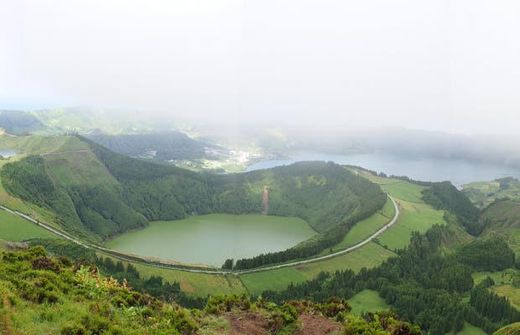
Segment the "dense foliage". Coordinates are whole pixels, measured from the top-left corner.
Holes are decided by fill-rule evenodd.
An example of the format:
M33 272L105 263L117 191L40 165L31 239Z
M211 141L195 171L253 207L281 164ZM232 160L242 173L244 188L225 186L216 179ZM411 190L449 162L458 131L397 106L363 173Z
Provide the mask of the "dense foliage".
M201 308L205 303L205 299L195 298L187 295L181 291L179 283L177 282L170 283L159 276L152 276L148 278L143 278L134 266L130 263L124 263L109 257L99 256L92 250L68 241L60 239L33 239L29 241L31 246L43 246L50 254L61 257L66 257L81 264L89 264L96 265L103 275L113 277L121 282L125 281L135 290L139 292L148 294L157 298L170 302L174 301L186 307L196 307Z
M468 265L479 271L498 271L513 267L515 264L515 255L513 251L503 239L496 237L486 239L476 240L460 248L457 253L457 257L460 262ZM487 252L482 252L481 250L485 250Z
M223 296L211 297L204 308L188 310L178 306L175 302L166 301L133 291L126 282L102 276L96 267L83 263L73 263L66 258L57 259L48 256L43 248L37 247L26 250L13 252L9 251L0 252L0 333L34 335L43 333L68 335L89 334L170 334L227 334L230 328L241 330L251 322L258 334L305 334L309 325L301 320L312 320L315 326L333 326L341 334L420 335L418 327L399 320L391 313L368 314L363 317L351 316L349 305L342 299L330 299L321 304L308 301L291 301L278 305L263 299L253 301L245 296Z
M340 271L333 274L323 273L315 279L301 284L289 286L286 290L279 292L264 292L263 296L279 302L291 299L309 299L320 301L332 296L348 299L364 289L377 290L383 299L402 317L418 324L432 334L442 335L451 331L459 331L467 321L489 332L514 321L520 321L520 314L511 312L511 308L507 300L497 300L492 293L483 297L481 287L473 287L472 273L474 268L489 268L489 260L497 258L504 254L509 258L512 252L503 242L486 243L474 242L451 255L443 255L440 247L445 234L450 234L446 227L435 226L424 235L416 234L412 236L409 247L399 252L399 257L391 258L378 267L370 270L363 269L357 274L350 270ZM486 301L509 312L502 315L490 312L481 301ZM469 304L461 298L469 293L475 297ZM510 265L510 259L496 267L502 269Z
M482 223L479 220L479 211L471 202L464 193L460 191L449 182L441 182L437 183L432 183L431 186L423 191L423 200L437 209L447 210L455 214L460 222L470 234L477 235L481 233L484 227Z

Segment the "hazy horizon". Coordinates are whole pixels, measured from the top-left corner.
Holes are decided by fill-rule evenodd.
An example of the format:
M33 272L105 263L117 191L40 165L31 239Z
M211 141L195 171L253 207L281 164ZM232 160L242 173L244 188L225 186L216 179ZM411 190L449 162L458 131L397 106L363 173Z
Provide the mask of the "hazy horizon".
M520 13L520 3L516 1L381 1L197 1L18 1L0 0L0 108L33 109L86 105L144 114L149 118L180 120L232 128L244 125L271 125L326 133L330 130L389 127L398 127L466 134L517 134L520 126L520 96L516 93L520 85L520 21L516 19Z

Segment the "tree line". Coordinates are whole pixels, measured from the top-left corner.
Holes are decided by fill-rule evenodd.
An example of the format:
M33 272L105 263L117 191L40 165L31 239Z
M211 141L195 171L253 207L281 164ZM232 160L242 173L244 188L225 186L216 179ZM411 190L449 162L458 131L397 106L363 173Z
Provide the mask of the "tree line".
M483 243L477 240L450 255L444 255L441 251L442 242L449 230L441 226L435 226L425 234L413 233L409 246L403 250L398 251L398 256L389 259L379 266L369 270L364 268L357 274L350 270L338 271L332 274L323 272L313 280L298 284L293 284L281 292L268 291L261 293L263 297L277 301L284 301L292 299L307 299L323 301L331 297L348 299L364 289L376 290L400 317L417 324L434 335L443 335L452 331L460 331L466 321L487 331L491 332L511 322L520 321L520 314L510 306L507 300L497 298L495 294L487 290L483 291L480 286L475 286L471 274L476 271L496 271L515 266L514 254L507 244L493 240ZM474 297L467 303L462 297L469 294Z

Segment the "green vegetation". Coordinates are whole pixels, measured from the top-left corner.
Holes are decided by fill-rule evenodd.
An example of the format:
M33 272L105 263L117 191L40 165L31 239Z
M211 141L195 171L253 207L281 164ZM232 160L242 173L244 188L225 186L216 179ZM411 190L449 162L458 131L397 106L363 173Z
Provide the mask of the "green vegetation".
M264 291L269 290L273 290L277 291L282 290L292 283L301 283L310 279L309 276L303 273L296 268L291 267L277 269L257 272L239 275L239 277L249 293L253 295L259 295Z
M223 151L224 149L215 145L201 141L193 139L183 133L175 131L140 134L129 134L109 135L102 133L91 134L86 136L91 140L115 152L129 156L145 158L164 162L174 160L188 160L203 159L211 156L207 154L208 149L214 152Z
M489 277L492 281L492 285L487 287L499 296L507 298L511 305L520 310L520 272L516 269L506 269L506 270L494 272L478 272L473 274L474 281L479 284L485 281L489 281Z
M355 224L345 236L341 242L331 248L333 252L341 250L354 245L364 240L369 237L390 221L395 216L395 210L392 202L389 198L383 208L379 211L370 217Z
M307 333L312 327L302 320L312 320L313 327L331 326L342 334L364 334L368 332L384 335L396 334L397 329L403 335L420 334L419 328L401 321L391 314L372 314L365 317L360 317L350 314L350 307L344 300L330 299L323 303L315 303L307 301L293 301L278 305L264 300L252 301L245 296L212 296L203 309L184 309L172 301L167 301L134 291L124 282L102 276L96 267L87 264L73 263L66 258L49 258L42 247L37 247L28 250L15 252L0 252L0 332L4 334L121 334L226 334L231 329L240 331L253 327L257 333L284 334L296 334Z
M505 199L516 200L520 200L520 180L510 177L508 177L486 182L477 182L469 184L463 186L463 191L473 203L481 209L485 208L495 201Z
M55 236L46 230L31 223L17 216L2 210L0 210L0 239L11 241L21 241L33 238L48 238Z
M423 191L423 200L437 209L441 209L449 211L456 216L460 224L471 234L475 236L481 233L484 228L483 224L478 220L479 216L479 211L463 193L458 190L449 182L441 182L439 183L433 183L431 187Z
M378 239L379 243L383 246L392 250L395 250L403 248L407 245L413 232L418 232L423 233L433 226L437 224L441 225L445 224L443 212L439 210L435 210L431 206L424 204L410 202L406 202L401 200L397 200L401 213L397 223L391 227L383 234Z
M520 202L504 199L506 200L498 200L491 204L481 212L480 220L485 226L483 234L485 236L489 236L498 235L506 239L508 243L518 256L520 253L520 230L518 229L520 225Z
M426 188L423 186L404 181L394 181L394 182L381 185L382 189L393 196L404 201L415 203L423 203L422 197L422 193Z
M399 252L399 257L392 257L379 266L370 270L363 269L356 274L351 270L339 271L332 274L323 273L313 280L289 286L286 290L278 292L266 291L262 296L279 301L290 299L309 299L319 301L325 297L334 296L349 299L366 289L377 291L387 304L400 315L419 324L431 334L442 334L462 331L466 322L491 332L509 323L520 320L520 312L516 311L507 301L488 289L489 285L487 279L475 287L471 274L475 268L489 267L488 257L499 257L508 246L503 243L485 243L475 244L449 255L444 255L441 247L446 235L450 231L444 226L435 226L423 235L413 233L409 247ZM482 260L482 265L472 260ZM510 265L503 263L500 268ZM469 294L470 300L464 299ZM512 254L511 249L506 254Z
M295 284L316 278L322 271L331 272L348 269L357 272L363 268L372 268L379 265L389 258L396 254L386 249L375 243L371 242L356 250L333 258L285 268L263 271L240 275L242 281L250 293L255 294L259 294L263 291L270 290L278 291L284 289L291 284Z
M492 334L495 335L516 335L520 334L520 323L515 323L513 324L512 324L502 328L494 333Z
M486 332L485 332L480 328L474 326L466 322L465 321L463 329L456 333L456 335L486 335Z
M514 253L503 239L494 237L494 238L476 240L461 247L457 252L457 258L462 263L472 267L478 271L499 271L514 266L515 262L515 255ZM488 252L484 253L480 252L480 250L485 250Z
M77 137L71 137L60 146L61 150L40 156L30 156L19 161L6 164L1 171L2 184L9 193L26 201L55 212L61 225L71 234L95 240L104 239L129 230L146 226L149 220L170 220L181 219L194 214L223 213L240 214L261 212L263 187L269 187L269 213L273 215L300 217L321 233L307 242L285 251L264 254L251 259L237 260L235 267L241 269L312 256L338 243L355 223L370 216L384 205L386 197L379 187L335 164L315 162L294 164L290 166L241 174L218 175L197 173L174 167L142 161L116 154L85 139Z
M352 309L352 313L357 315L361 315L367 312L375 312L380 311L389 310L389 307L386 303L384 299L382 299L376 291L366 289L366 290L361 291L348 300L348 302Z

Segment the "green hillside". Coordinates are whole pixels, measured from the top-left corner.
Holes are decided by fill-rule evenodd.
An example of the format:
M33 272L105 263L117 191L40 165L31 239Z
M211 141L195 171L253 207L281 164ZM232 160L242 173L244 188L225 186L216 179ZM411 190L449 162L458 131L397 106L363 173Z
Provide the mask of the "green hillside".
M485 208L489 205L497 200L505 199L507 198L513 200L520 200L520 182L517 178L507 177L508 178L503 178L492 181L476 182L468 184L463 186L463 191L475 205L481 208Z
M501 201L497 201L488 206L482 213L480 219L486 227L483 234L486 235L494 235L496 234L502 236L507 240L509 244L518 255L520 254L520 202L509 200L503 200Z
M42 153L38 156L30 156L5 164L0 173L4 188L13 196L54 212L63 228L74 235L98 241L129 230L147 225L148 221L181 219L194 214L225 213L237 214L262 212L262 194L266 186L269 190L269 214L302 218L321 234L312 240L299 246L294 252L283 252L251 262L242 262L242 268L283 261L294 258L307 257L339 242L353 224L372 215L386 203L386 196L378 186L334 163L310 162L246 173L221 175L193 172L172 166L156 164L117 154L81 137L69 136L60 142L59 149Z

